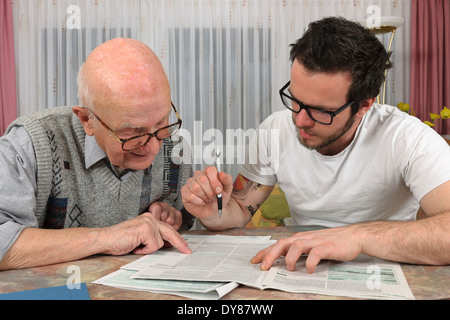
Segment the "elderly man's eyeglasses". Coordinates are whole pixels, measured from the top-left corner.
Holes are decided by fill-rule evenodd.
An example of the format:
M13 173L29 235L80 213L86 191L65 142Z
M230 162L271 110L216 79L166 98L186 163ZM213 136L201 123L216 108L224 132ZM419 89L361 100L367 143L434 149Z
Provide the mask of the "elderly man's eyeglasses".
M177 122L161 128L156 131L152 133L147 133L136 136L126 139L121 138L92 111L90 109L83 107L85 109L90 111L94 116L112 136L118 140L121 144L124 151L131 151L140 148L144 146L149 142L152 137L154 137L158 140L163 140L175 134L180 129L182 122L178 113L173 103L172 102L172 107L175 113L177 118Z
M292 111L296 113L300 113L302 109L305 109L310 118L316 122L326 125L331 125L334 117L336 116L347 108L353 105L354 101L348 103L333 112L314 107L308 106L302 103L291 96L286 92L290 84L290 80L284 87L279 90L280 96L283 103L285 107Z

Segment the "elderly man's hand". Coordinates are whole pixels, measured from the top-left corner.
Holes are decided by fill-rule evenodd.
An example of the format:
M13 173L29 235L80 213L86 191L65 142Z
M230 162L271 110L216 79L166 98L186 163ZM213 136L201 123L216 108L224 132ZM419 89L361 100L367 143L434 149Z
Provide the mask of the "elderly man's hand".
M170 225L154 217L151 213L147 212L136 217L107 228L102 229L102 234L104 238L98 240L103 241L106 247L103 253L115 255L120 255L132 252L136 254L148 254L154 252L163 247L166 241L183 253L191 253L186 240Z
M168 204L164 202L155 202L150 205L149 209L149 213L155 218L172 226L174 229L178 230L182 223L182 213L173 207Z

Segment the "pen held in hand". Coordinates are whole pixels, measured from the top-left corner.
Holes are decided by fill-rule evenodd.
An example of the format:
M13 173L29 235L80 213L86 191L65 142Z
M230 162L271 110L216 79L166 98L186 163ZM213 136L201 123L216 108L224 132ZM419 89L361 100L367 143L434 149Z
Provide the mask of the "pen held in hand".
M216 168L219 174L221 170L220 163L220 152L219 148L216 148ZM220 218L222 214L222 193L220 193L217 195L218 207L218 212Z

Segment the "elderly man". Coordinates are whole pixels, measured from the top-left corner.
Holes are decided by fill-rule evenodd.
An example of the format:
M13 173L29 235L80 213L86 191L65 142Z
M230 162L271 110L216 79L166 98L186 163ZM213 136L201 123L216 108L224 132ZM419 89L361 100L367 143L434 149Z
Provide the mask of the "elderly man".
M195 174L182 189L183 201L187 210L200 219L204 226L214 230L244 226L258 207L264 202L277 182L285 193L294 222L299 225L324 225L329 229L300 233L280 241L257 254L252 260L267 271L278 257L284 255L287 268L293 270L301 254L308 254L306 270L312 273L321 259L350 260L362 253L390 260L426 264L450 264L450 258L450 148L438 134L415 118L403 113L394 107L373 103L384 79L385 70L390 67L389 55L374 35L356 23L338 18L326 18L311 24L305 35L292 46L291 55L292 66L290 80L280 89L280 96L286 110L274 113L261 124L258 132L272 133L271 138L256 134L248 149L262 161L242 165L233 188L231 176L210 167ZM221 218L217 213L216 194L223 192L224 209ZM415 220L420 205L426 218Z
M129 39L113 39L101 45L92 52L79 72L78 81L80 106L53 108L20 118L13 122L4 136L0 138L0 269L23 268L74 260L98 253L117 255L129 253L144 254L152 252L169 243L184 253L191 253L186 242L177 231L184 216L187 223L191 223L190 215L184 212L179 191L191 174L190 165L176 165L171 159L172 142L170 138L181 126L179 115L171 101L169 83L157 56L143 43Z

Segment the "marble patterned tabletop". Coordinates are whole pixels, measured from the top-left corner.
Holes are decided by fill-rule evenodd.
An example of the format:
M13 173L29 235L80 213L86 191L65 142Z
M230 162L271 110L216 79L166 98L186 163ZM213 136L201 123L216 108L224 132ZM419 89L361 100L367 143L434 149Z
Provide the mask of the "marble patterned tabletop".
M57 264L48 266L17 270L0 271L0 293L4 293L66 285L68 279L71 275L71 266L74 266L80 270L81 281L87 284L88 291L91 299L118 299L122 300L133 299L149 299L158 300L187 299L180 296L128 290L121 289L90 283L117 270L122 266L139 258L139 256L129 254L121 256L98 255L71 262ZM415 298L419 300L438 299L450 299L450 266L429 266L401 264L405 276ZM352 299L347 297L310 294L297 294L274 290L259 290L241 285L221 299L224 300L253 299L267 300L340 299ZM271 235L273 240L288 236L294 233L308 230L308 227L272 227L270 228L240 229L228 230L219 234L255 236ZM193 234L213 234L207 231L189 231Z

